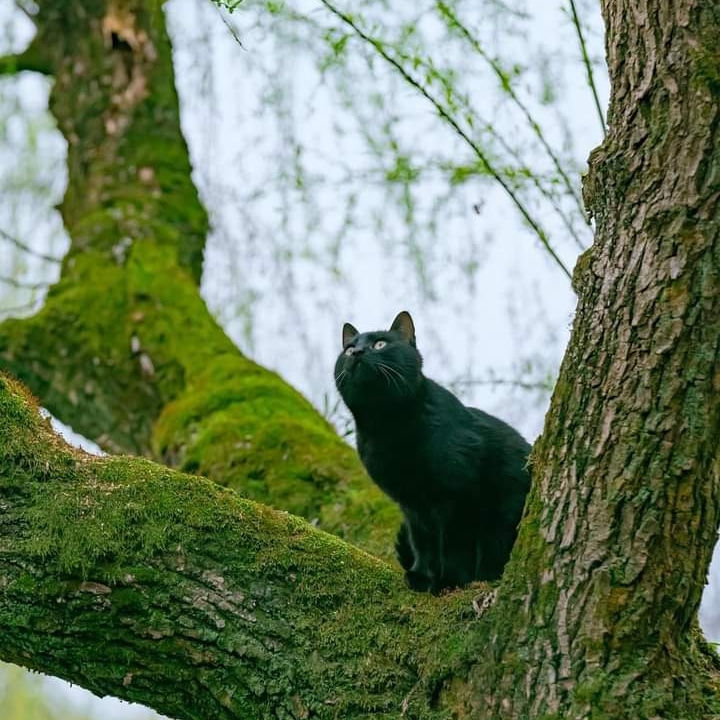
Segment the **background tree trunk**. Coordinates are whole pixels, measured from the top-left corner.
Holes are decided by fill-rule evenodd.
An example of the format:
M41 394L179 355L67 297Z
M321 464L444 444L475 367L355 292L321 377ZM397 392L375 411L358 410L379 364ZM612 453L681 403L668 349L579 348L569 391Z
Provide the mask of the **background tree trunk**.
M42 0L37 18L38 33L24 57L48 68L55 78L49 104L68 143L69 182L61 210L72 244L63 264L61 279L50 291L44 308L35 317L0 324L0 365L22 380L54 415L108 451L148 455L172 467L207 475L251 498L297 514L373 552L390 556L398 511L367 478L354 452L298 392L242 355L209 314L198 289L208 219L191 181L187 147L181 134L170 49L160 2Z
M532 452L533 488L511 561L494 597L483 584L439 598L407 593L395 571L305 524L139 460L90 460L54 443L14 384L2 381L0 561L2 657L62 675L89 688L144 702L181 717L398 717L710 717L719 714L717 662L696 631L695 617L716 533L720 484L720 270L719 13L714 4L644 0L631 5L604 3L612 93L608 139L592 158L585 199L596 221L596 243L574 272L580 306L542 438ZM192 188L177 119L168 49L158 5L42 2L39 40L57 80L52 107L70 144L70 183L63 213L74 242L60 282L37 317L1 326L0 354L54 412L109 448L137 451L225 482L245 493L290 509L370 548L389 548L390 509L369 486L353 456L298 394L239 354L210 319L196 292L205 220ZM190 690L178 706L167 699L179 681ZM83 84L105 91L83 106ZM64 101L72 86L80 97L73 111ZM172 124L167 134L148 125Z

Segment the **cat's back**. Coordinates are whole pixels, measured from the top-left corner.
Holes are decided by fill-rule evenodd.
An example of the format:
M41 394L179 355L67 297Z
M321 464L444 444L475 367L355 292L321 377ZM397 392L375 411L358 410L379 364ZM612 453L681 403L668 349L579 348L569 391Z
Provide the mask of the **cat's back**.
M530 488L531 480L528 463L531 446L518 431L504 421L477 408L469 407L476 432L484 438L485 450L483 474L487 483L494 487L494 491L499 493L503 499L502 504L508 506L504 509L513 516L522 511L525 495Z
M472 418L472 422L477 431L490 439L494 443L501 445L507 450L527 456L530 452L531 446L517 430L507 423L499 418L488 413L478 408L468 406L467 409Z
M477 476L477 466L485 464L489 448L487 436L480 429L470 408L466 406L450 391L434 381L428 378L425 396L419 422L419 444L422 448L423 462L431 474L439 479L448 491L456 487L464 487Z
M425 404L423 425L426 430L425 441L433 457L434 464L453 468L464 475L469 473L477 477L478 473L488 480L511 477L523 485L529 485L529 476L526 469L527 460L531 447L518 431L500 419L480 409L464 405L452 392L429 379L427 398Z
M494 446L501 445L518 449L527 453L531 447L516 430L500 419L480 409L466 405L449 390L432 380L428 379L426 396L423 408L422 426L434 436L447 436L459 442L476 443L478 449L490 449Z

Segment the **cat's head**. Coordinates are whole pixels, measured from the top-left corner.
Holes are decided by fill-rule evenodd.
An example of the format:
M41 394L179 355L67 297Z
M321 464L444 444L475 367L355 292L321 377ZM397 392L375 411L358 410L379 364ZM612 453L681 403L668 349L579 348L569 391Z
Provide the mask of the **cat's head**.
M415 396L422 379L422 358L416 347L414 323L408 311L402 311L396 317L389 330L360 333L353 325L345 322L342 332L342 349L335 366L335 377L336 385L345 402L351 410L367 405L384 405L409 399Z

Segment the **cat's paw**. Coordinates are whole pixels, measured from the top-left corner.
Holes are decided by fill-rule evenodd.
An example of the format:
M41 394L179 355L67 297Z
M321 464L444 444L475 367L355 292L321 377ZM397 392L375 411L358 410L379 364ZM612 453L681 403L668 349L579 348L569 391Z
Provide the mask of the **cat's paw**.
M413 590L423 592L429 592L433 587L433 582L432 578L418 572L411 570L405 571L405 580L407 585Z

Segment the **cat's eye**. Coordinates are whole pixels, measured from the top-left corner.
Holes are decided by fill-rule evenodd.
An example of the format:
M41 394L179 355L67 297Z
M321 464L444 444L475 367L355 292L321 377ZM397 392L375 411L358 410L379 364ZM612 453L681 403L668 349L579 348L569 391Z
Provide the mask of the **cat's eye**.
M377 340L373 345L373 349L378 350L384 348L387 344L388 343L384 340Z
M350 346L346 348L344 352L345 355L348 356L352 355L353 353L354 348L351 346Z

